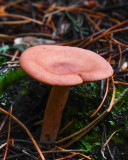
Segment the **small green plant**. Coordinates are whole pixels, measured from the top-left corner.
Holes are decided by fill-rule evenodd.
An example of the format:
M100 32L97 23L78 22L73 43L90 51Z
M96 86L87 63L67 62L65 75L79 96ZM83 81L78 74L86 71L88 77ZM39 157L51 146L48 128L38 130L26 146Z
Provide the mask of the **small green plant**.
M102 135L97 132L96 134L95 131L92 131L89 135L85 135L80 141L82 145L81 144L81 149L83 149L87 151L92 151L92 149L93 149L97 146L101 146L101 137Z

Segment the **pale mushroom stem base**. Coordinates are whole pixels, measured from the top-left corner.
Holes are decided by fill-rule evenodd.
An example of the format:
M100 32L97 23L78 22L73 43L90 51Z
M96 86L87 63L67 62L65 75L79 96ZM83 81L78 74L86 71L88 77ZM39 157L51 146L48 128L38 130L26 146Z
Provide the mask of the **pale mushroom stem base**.
M43 127L41 132L40 141L41 142L54 142L56 140L57 136L61 121L62 115L65 105L66 104L70 89L70 86L53 86L51 90L51 91L46 107L44 116Z

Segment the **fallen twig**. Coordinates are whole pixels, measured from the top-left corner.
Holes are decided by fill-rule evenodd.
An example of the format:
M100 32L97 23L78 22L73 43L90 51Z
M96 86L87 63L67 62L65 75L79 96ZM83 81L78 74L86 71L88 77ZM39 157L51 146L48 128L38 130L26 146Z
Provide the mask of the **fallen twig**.
M42 160L46 160L45 159L39 147L38 146L38 145L34 138L31 134L30 132L25 125L21 122L14 116L2 108L0 106L0 111L9 116L10 117L22 127L26 132L32 141L34 145L37 150L37 151L39 154Z

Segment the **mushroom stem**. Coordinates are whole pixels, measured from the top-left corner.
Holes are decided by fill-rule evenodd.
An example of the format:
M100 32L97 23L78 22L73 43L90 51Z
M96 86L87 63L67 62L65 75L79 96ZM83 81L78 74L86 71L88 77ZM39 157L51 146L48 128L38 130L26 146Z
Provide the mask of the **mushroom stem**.
M51 90L51 91L46 107L44 117L43 127L41 132L40 141L43 142L54 142L56 139L60 125L63 111L69 94L70 88L70 86L53 86Z

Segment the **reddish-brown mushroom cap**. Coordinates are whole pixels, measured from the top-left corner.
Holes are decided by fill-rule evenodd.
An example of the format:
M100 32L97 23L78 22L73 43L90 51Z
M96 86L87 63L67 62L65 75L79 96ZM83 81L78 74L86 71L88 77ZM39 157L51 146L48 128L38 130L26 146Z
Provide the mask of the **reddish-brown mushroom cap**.
M103 79L110 77L113 73L113 70L109 63L103 58L97 54L91 51L75 47L62 46L52 45L37 45L39 46L35 46L28 49L23 52L20 58L20 64L22 69L29 75L35 79L41 82L52 85L61 86L67 86L76 85L84 82L85 81L95 81Z
M100 56L93 52L88 50L82 49L75 47L70 47L50 45L41 45L33 47L32 47L28 49L23 52L20 58L20 64L23 70L29 75L35 79L41 82L53 85L48 101L46 107L44 117L44 121L40 139L41 142L55 141L56 139L59 128L61 121L62 113L66 103L70 89L71 84L72 85L76 85L84 82L85 81L94 81L104 79L111 76L113 74L113 70L109 63L104 59Z

